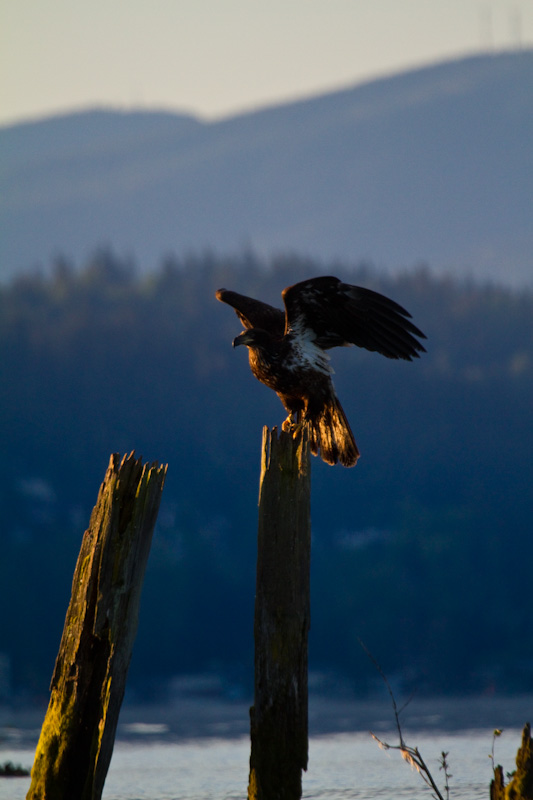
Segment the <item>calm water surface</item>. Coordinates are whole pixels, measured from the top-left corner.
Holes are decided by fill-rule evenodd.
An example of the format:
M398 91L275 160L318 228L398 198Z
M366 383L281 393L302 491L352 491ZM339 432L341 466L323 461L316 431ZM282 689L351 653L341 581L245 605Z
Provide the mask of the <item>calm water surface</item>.
M200 738L188 741L167 741L154 730L156 742L145 736L138 742L117 741L103 796L105 800L244 800L246 793L250 744L248 737L228 739ZM431 793L424 785L420 776L404 763L398 751L382 751L366 732L320 735L311 739L309 768L304 777L304 798L316 800L393 800L404 798L411 800L429 800ZM450 733L408 732L407 743L418 747L443 792L443 778L438 764L441 750L449 751L451 773L451 799L456 800L488 800L491 768L492 729L475 730ZM521 732L519 728L506 730L496 743L496 761L504 765L504 771L513 770L516 751L520 743ZM23 800L30 785L30 778L0 779L0 800ZM0 763L9 760L30 767L33 757L33 749L0 746ZM396 743L395 733L380 733L380 737L392 744Z

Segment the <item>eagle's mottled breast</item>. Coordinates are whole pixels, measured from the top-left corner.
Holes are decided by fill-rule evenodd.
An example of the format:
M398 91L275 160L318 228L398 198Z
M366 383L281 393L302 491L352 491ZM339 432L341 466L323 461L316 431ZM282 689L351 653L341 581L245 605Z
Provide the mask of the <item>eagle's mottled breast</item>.
M325 375L331 375L334 371L330 364L330 358L327 352L321 348L316 343L316 337L313 331L301 324L295 324L292 328L287 337L290 341L291 345L290 352L294 369L317 371Z
M249 361L252 372L257 379L278 392L285 367L284 362L279 353L274 351L268 351L259 347L249 347Z

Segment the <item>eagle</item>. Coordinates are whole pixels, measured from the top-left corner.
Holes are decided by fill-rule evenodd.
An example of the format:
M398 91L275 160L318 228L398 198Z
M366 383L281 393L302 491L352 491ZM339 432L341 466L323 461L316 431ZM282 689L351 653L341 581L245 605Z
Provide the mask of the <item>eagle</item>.
M411 315L398 303L373 290L348 284L332 276L311 278L285 288L282 293L284 311L258 300L224 289L216 291L216 298L232 307L245 328L233 341L233 347L244 345L248 347L251 371L258 380L276 392L289 415L283 424L283 430L290 431L304 425L308 427L311 452L331 465L355 466L360 454L346 416L335 392L328 350L334 347L356 345L392 359L413 360L426 350L417 338L426 339L425 335L411 321Z

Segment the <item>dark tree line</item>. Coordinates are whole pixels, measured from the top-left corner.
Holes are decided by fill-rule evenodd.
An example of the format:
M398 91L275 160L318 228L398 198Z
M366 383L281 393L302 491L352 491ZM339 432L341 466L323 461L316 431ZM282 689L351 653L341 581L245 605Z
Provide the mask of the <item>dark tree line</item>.
M0 289L0 356L1 526L0 593L3 612L0 650L10 661L12 688L46 692L61 632L76 554L111 451L132 451L170 465L145 585L138 640L130 673L134 684L145 689L181 672L216 669L230 681L250 686L251 674L258 464L262 424L280 424L285 414L276 396L251 378L245 354L230 347L241 326L231 311L214 300L214 291L224 285L280 305L280 289L311 274L328 273L381 291L405 305L428 336L427 353L418 363L398 363L350 347L332 352L336 386L363 455L356 469L331 468L314 459L312 507L313 531L311 669L341 674L359 689L375 679L357 640L362 638L390 676L426 691L514 691L530 687L533 671L532 622L524 594L530 584L533 547L530 533L533 492L531 401L533 394L533 294L434 277L427 269L387 279L365 265L321 264L294 256L264 262L247 252L231 260L209 254L167 259L156 273L139 274L131 264L103 250L79 270L59 260L46 275L24 275Z

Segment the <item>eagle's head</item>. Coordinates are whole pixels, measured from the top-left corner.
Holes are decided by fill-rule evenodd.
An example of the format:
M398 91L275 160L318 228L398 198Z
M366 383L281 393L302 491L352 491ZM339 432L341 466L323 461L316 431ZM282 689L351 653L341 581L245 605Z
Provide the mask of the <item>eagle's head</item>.
M257 328L252 328L244 331L232 341L233 347L245 345L253 349L258 349L267 350L271 348L274 340L270 333L265 330Z

